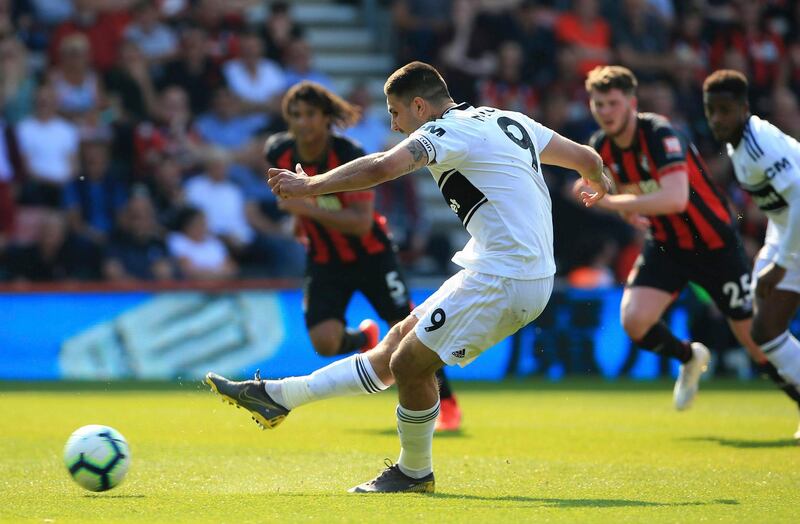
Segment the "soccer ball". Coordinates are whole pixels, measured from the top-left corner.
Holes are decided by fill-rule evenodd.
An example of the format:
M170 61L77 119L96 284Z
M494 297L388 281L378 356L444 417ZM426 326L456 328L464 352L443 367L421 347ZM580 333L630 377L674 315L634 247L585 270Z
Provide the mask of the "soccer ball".
M114 488L122 482L129 468L131 456L127 442L119 432L110 427L99 425L87 425L76 430L69 438L64 449L64 462L73 479L84 488L91 491L104 491Z

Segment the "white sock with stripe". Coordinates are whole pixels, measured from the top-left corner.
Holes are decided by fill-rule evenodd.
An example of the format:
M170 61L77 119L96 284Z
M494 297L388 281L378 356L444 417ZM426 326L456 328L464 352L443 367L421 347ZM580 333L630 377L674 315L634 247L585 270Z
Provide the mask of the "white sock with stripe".
M796 338L787 330L776 338L760 346L769 360L783 377L786 381L800 388L800 341Z
M436 421L439 413L440 403L437 398L436 404L430 409L418 411L410 410L398 405L396 412L398 432L401 444L401 451L397 464L403 473L413 478L421 478L432 473L432 443Z
M366 354L358 354L342 359L315 371L310 375L265 381L265 390L276 402L290 410L308 403L334 397L376 393L389 388L377 376Z

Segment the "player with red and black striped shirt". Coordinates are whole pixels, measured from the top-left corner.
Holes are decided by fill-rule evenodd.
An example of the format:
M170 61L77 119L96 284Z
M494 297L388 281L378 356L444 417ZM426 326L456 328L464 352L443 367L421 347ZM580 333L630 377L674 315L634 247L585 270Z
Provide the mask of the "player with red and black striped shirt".
M411 310L411 303L406 284L396 258L396 249L390 237L386 219L374 209L374 192L369 190L321 195L309 200L293 199L279 201L279 207L297 218L299 236L306 245L308 254L304 292L304 308L306 324L313 347L319 355L334 356L372 348L378 342L378 326L372 319L365 319L357 329L346 328L345 311L354 293L360 291L382 318L391 326L407 317ZM299 163L309 176L320 174L365 155L364 151L351 140L333 133L332 126L342 129L354 124L359 116L357 109L319 84L305 81L292 87L285 95L282 104L283 114L290 131L273 135L265 145L266 160L273 167L294 170ZM442 431L459 429L461 414L443 371L437 374L440 385L441 407L437 428Z
M662 315L689 281L699 284L710 294L727 319L734 334L756 360L762 354L749 335L752 318L752 300L749 265L725 199L709 178L708 170L694 145L677 132L664 116L637 112L636 79L631 70L618 66L599 66L590 72L586 81L592 114L601 128L591 139L590 145L599 152L616 185L616 192L597 203L598 207L619 212L631 223L648 228L648 237L642 252L628 278L621 305L621 321L626 332L640 347L678 359L683 363L674 391L674 402L677 409L688 408L696 394L700 377L706 368L710 357L708 349L698 342L687 343L677 339L661 319Z

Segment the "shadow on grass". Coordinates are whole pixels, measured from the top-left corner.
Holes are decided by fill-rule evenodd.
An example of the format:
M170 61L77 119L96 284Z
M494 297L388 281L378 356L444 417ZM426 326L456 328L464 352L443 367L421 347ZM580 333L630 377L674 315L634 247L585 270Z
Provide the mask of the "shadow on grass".
M738 500L730 499L716 499L708 501L661 502L625 499L559 498L551 498L508 495L502 496L486 496L446 493L421 494L417 493L402 493L398 494L368 494L366 498L386 496L418 496L433 499L441 499L445 500L454 499L468 501L519 503L543 507L566 508L606 508L629 507L684 507L722 505L739 505ZM341 494L313 494L314 497L363 497L366 495ZM292 493L284 493L280 496L301 497L308 497L310 494Z
M797 447L799 442L793 439L761 440L731 439L722 437L708 436L703 437L694 437L684 438L680 440L708 442L717 443L722 446L743 449L770 448Z
M102 493L91 493L82 497L88 499L141 499L145 498L145 495L106 495Z
M502 502L512 502L531 503L547 507L566 508L591 507L595 508L616 507L675 507L721 505L738 505L739 501L730 499L718 499L710 501L661 502L624 499L593 499L549 498L518 496L501 496L495 497L487 496L465 495L441 493L427 495L433 498L489 501Z
M392 427L388 428L378 429L352 429L348 432L354 433L358 433L370 435L385 436L397 436L397 429ZM461 429L457 431L437 432L434 436L435 439L465 438L465 439L472 438L469 434L462 431Z

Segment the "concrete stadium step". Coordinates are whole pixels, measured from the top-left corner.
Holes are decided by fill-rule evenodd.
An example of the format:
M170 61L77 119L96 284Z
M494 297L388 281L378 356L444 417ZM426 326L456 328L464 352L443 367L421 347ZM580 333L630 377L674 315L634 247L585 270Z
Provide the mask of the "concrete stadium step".
M307 38L310 44L315 51L336 50L346 50L358 52L366 52L370 51L374 44L372 34L367 28L314 28L308 31Z
M317 25L324 26L331 26L354 25L361 22L360 12L358 8L354 6L324 3L318 3L313 3L291 4L291 15L294 20L302 25L307 26Z
M368 76L354 77L351 75L340 75L336 73L332 74L333 83L337 93L344 94L351 92L356 85L362 84L366 84L369 92L372 98L373 103L378 103L385 105L383 90L384 84L389 71L373 76Z
M313 67L330 74L345 75L377 75L384 74L392 68L394 64L393 58L389 54L371 53L316 53L313 60Z

